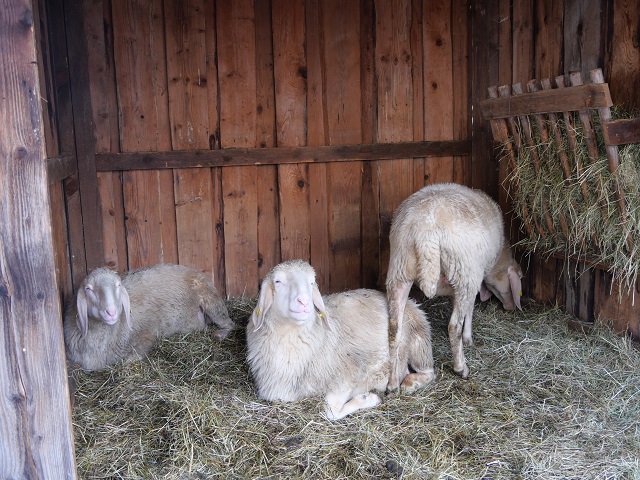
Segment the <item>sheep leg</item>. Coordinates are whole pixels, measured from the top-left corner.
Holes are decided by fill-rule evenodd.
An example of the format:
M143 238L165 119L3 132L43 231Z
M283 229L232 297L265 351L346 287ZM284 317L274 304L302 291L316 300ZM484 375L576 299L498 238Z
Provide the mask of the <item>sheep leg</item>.
M469 346L473 345L472 334L472 314L468 314L464 320L463 333L463 343L465 346Z
M408 373L404 378L401 385L401 389L406 393L412 393L416 390L423 387L435 379L434 364L430 337L426 337L419 335L414 335L406 339L402 349L408 352L408 362L414 373Z
M338 420L358 410L373 407L381 403L380 397L376 394L372 392L359 394L349 399L350 393L330 393L325 396L325 401L326 405L325 412L326 417L330 420Z
M471 293L462 291L456 291L453 303L453 312L448 327L448 331L451 347L453 359L453 370L464 379L468 378L469 373L469 369L466 363L463 347L463 330L466 319L471 326L471 319L473 311L475 292Z
M387 386L387 391L391 392L395 391L399 388L400 380L404 374L406 367L406 362L402 362L400 358L399 346L402 341L403 319L406 304L412 284L412 282L404 282L388 288L387 292L389 309L389 343L390 365L390 374Z

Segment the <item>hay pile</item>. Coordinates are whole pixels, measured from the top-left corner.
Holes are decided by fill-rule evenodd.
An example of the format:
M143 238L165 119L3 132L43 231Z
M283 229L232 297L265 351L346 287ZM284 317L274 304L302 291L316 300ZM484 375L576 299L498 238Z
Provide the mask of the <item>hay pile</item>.
M284 478L353 479L357 478L540 479L580 478L589 479L640 478L640 430L637 417L640 404L640 354L627 340L601 328L588 336L567 331L567 316L556 310L545 310L535 305L527 305L524 312L507 313L494 301L477 306L474 321L474 346L466 349L471 376L466 382L453 374L446 327L451 310L449 299L436 299L425 306L432 322L437 381L417 394L387 397L382 405L331 423L322 418L322 401L313 398L296 404L269 403L256 398L246 366L243 328L239 329L219 345L208 332L163 340L145 360L91 373L75 372L77 387L73 417L79 476L86 479L211 479ZM229 306L232 317L244 326L252 308L253 301L231 300Z
M558 149L551 133L545 142L535 121L530 121L533 134L533 146L528 147L520 119L516 123L520 132L522 148L512 148L516 154L515 167L507 176L505 185L512 198L515 212L523 224L528 217L533 232L518 242L526 251L539 253L546 257L556 254L586 261L592 265L603 264L621 284L620 292L631 292L640 273L640 144L629 144L619 148L620 166L614 174L610 173L601 126L596 113L593 124L598 148L597 161L590 161L585 133L578 115L574 113L572 117L573 128L560 119L557 124L562 133L562 150L567 153L571 175L566 176L562 167ZM617 183L623 192L626 206L622 216L616 201ZM613 118L636 118L640 113L613 110ZM573 155L568 136L568 128L576 134L578 155ZM537 152L540 164L538 171L534 168L534 156ZM548 132L552 132L551 123L547 120L544 124ZM553 225L548 227L548 218L552 219Z

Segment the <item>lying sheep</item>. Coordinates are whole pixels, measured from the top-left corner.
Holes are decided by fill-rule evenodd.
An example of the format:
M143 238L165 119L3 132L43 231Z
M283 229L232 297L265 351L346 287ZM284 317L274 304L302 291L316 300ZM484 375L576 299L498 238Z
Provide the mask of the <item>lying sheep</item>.
M64 333L68 359L87 370L97 370L122 360L138 359L150 350L157 339L170 336L177 333L186 333L205 329L211 322L221 328L213 334L218 339L223 339L235 325L230 318L223 300L215 289L209 276L203 272L177 265L160 264L129 272L122 277L107 268L99 268L90 273L83 281L77 293L76 302L70 302L65 312Z
M384 391L389 376L388 309L384 294L378 291L362 289L322 297L316 283L315 270L306 262L298 260L280 263L262 281L259 300L247 327L248 363L260 397L270 401L295 401L308 397L323 396L326 403L325 414L329 420L339 419L357 410L378 405L382 399L371 390ZM408 302L403 327L404 341L397 352L405 369L402 382L402 389L409 393L435 379L431 347L430 328L425 315L414 302ZM407 372L410 365L412 373Z
M492 291L509 311L520 307L522 269L513 258L509 243L505 238L501 209L486 193L455 184L436 184L421 189L403 201L394 214L390 232L390 258L386 284L390 315L389 334L392 359L397 359L399 347L404 342L403 313L414 280L428 298L438 295L453 295L453 311L449 324L449 336L453 357L454 371L464 378L468 378L469 370L463 353L463 342L468 345L472 344L471 327L475 298L479 291L483 301L488 299ZM392 366L388 390L396 390L403 368L402 362L396 361Z

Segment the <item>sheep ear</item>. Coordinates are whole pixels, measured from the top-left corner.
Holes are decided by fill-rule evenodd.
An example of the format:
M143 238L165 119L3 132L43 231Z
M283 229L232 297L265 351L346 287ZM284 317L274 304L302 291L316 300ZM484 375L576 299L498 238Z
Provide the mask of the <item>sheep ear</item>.
M130 298L128 292L124 286L125 285L120 285L120 298L122 307L125 314L125 318L126 324L130 329L131 323L130 319L131 313Z
M325 306L317 284L313 284L312 297L313 303L326 329L332 331L333 329L332 325L332 321L327 314Z
M486 287L486 285L483 280L481 284L480 289L480 298L482 302L484 302L490 299L492 294L490 290Z
M254 324L254 331L258 331L262 326L266 314L273 303L274 295L273 285L269 282L265 282L262 286L260 291L260 295L257 306L255 308L252 315L252 319Z
M522 311L521 302L522 288L521 279L518 273L511 265L508 269L508 276L510 284L511 291L514 302L517 308Z
M77 306L77 316L76 320L77 326L81 333L83 338L86 336L88 328L88 309L86 295L84 288L84 286L81 286L77 293L76 308Z

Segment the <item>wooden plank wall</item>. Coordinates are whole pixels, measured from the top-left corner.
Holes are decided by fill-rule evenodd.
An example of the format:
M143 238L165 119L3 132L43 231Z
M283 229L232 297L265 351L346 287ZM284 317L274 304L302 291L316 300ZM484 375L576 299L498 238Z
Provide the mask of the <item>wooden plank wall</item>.
M640 87L640 46L638 41L640 1L636 0L526 0L520 1L500 0L499 12L493 19L500 24L499 39L495 53L498 57L498 85L524 83L533 78L554 78L559 75L580 70L588 79L588 72L595 67L603 68L615 104L631 108L640 108L640 99L636 93ZM524 256L523 263L528 275L524 283L526 292L537 300L562 306L588 324L599 318L611 324L620 332L628 331L640 339L640 307L631 295L618 302L617 285L612 283L611 275L600 269L587 268L583 265L552 258L546 261L536 256ZM509 200L503 191L500 198L503 210L508 213ZM512 239L517 240L519 225L511 225ZM500 183L504 179L505 171L501 164ZM505 221L510 222L511 218L507 213Z
M470 7L466 1L432 2L409 0L344 2L337 0L241 0L227 3L210 0L135 0L127 2L88 1L83 12L97 153L276 147L332 146L425 140L467 140L470 136ZM223 294L256 296L261 279L279 260L305 258L315 266L323 291L382 286L388 257L387 235L393 209L407 196L428 183L450 181L471 184L470 157L450 157L386 160L98 172L104 262L119 271L159 262L177 262L213 272L215 283Z

